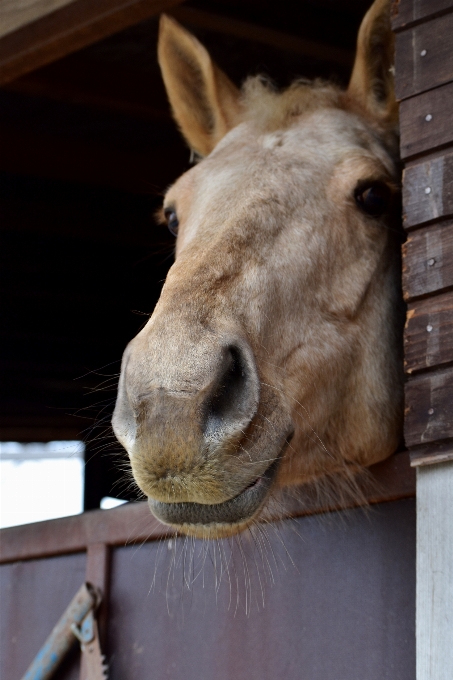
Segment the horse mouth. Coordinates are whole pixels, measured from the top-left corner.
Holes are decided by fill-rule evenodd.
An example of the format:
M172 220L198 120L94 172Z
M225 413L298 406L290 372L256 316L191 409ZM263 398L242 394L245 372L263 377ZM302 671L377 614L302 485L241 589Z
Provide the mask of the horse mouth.
M157 519L166 524L177 527L186 533L207 537L231 534L248 524L261 508L269 494L272 484L277 472L280 459L280 455L271 464L264 473L250 483L236 496L224 502L216 504L205 504L189 502L169 503L148 499L150 509Z

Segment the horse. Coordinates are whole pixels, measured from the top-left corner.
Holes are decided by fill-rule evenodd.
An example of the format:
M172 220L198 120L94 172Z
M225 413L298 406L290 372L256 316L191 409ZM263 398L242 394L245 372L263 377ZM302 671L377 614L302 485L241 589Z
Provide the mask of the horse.
M394 452L401 438L403 401L402 329L404 318L401 289L398 139L398 109L393 86L393 39L390 27L390 0L376 0L362 20L351 78L346 90L330 82L298 80L281 92L262 77L248 77L240 91L211 58L204 46L175 20L163 14L159 23L158 58L174 119L198 160L166 193L160 218L176 237L175 258L152 316L124 352L113 420L114 433L129 455L133 476L157 519L195 537L216 538L233 535L257 522L279 489L321 483L324 478L348 479Z

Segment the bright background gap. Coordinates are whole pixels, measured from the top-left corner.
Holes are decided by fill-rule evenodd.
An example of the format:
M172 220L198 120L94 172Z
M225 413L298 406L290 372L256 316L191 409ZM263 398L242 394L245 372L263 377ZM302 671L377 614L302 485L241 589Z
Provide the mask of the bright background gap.
M78 514L83 511L84 473L84 444L80 441L53 441L45 443L36 443L0 442L0 528Z

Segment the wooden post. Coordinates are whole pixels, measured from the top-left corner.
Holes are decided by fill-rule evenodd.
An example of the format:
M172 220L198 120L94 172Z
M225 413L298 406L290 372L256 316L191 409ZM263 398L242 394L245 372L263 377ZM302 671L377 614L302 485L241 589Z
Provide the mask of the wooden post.
M453 461L448 463L420 466L417 470L417 591L416 599L417 680L450 680L453 676Z
M405 167L403 178L403 223L407 233L407 240L403 248L403 289L408 308L405 336L405 441L411 456L411 464L417 468L417 545L416 646L417 680L451 680L453 673L453 357L452 329L453 325L453 133L451 124L453 93L453 0L399 0L392 5L392 24L396 34L395 75L396 95L400 103L401 157Z
M102 601L96 616L98 621L99 629L99 634L102 652L105 653L107 638L108 602L109 594L110 551L109 545L103 543L90 543L87 547L86 581L99 588L102 594ZM82 654L81 661L80 680L86 680L88 673L86 663L85 655Z

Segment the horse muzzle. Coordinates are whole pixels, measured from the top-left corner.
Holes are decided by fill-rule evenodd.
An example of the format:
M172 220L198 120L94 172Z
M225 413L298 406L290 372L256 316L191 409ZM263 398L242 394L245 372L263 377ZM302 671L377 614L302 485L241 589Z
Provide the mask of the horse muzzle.
M249 484L240 494L222 503L214 504L186 503L165 503L149 499L148 504L153 514L164 523L174 526L186 533L200 537L225 536L240 530L249 523L256 516L268 497L273 481L276 475L280 458L277 458L262 475Z
M135 481L148 498L151 511L161 520L191 534L232 533L233 527L241 527L255 517L268 496L276 476L282 452L292 434L292 423L285 417L277 396L261 383L252 350L244 338L218 335L194 342L176 343L151 342L147 335L146 352L140 335L130 344L124 356L117 402L112 423L116 436L128 451Z

